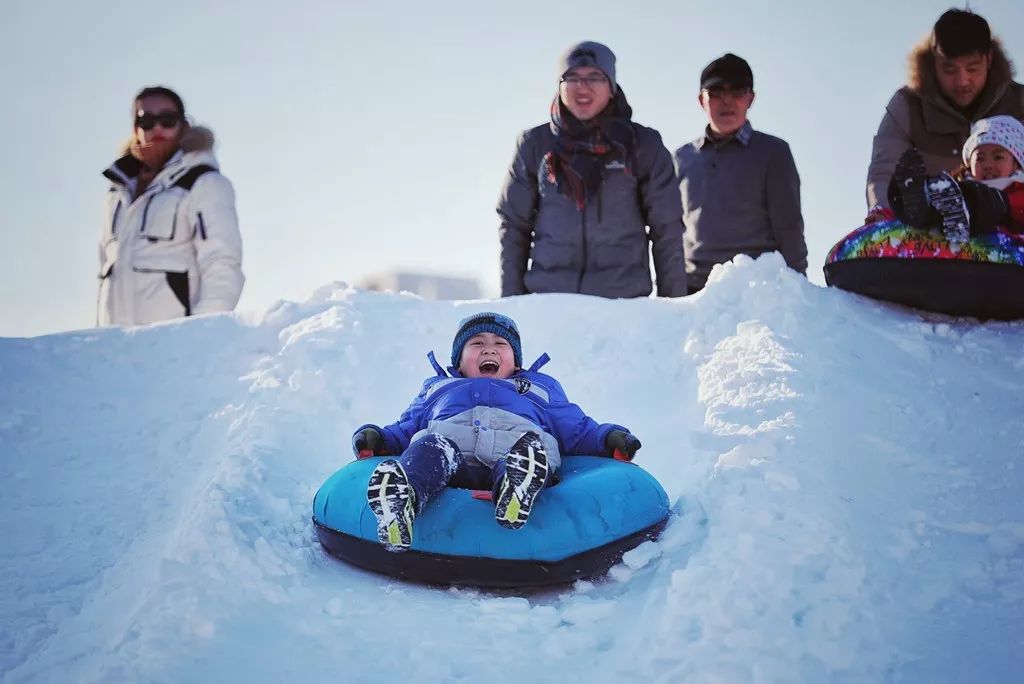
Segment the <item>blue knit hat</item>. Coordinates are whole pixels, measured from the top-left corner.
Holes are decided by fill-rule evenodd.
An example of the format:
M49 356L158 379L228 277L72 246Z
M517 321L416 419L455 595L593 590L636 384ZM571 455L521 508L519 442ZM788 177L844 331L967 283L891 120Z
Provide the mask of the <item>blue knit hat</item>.
M493 312L481 312L460 320L458 331L453 340L451 362L452 366L457 368L466 342L475 335L486 332L495 334L505 339L512 347L516 369L522 367L522 355L520 335L516 323L509 317Z
M592 67L600 69L609 79L612 95L616 94L617 90L615 60L615 55L606 45L592 41L584 41L573 45L560 57L558 65L558 78L564 77L567 72L576 67Z

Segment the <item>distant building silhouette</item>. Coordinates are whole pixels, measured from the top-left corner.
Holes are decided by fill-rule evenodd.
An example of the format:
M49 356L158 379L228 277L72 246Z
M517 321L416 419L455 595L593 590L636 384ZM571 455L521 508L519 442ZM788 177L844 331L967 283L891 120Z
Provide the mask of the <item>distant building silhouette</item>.
M439 275L393 271L368 276L358 284L362 288L375 291L410 292L429 300L479 299L483 296L476 278L443 276Z

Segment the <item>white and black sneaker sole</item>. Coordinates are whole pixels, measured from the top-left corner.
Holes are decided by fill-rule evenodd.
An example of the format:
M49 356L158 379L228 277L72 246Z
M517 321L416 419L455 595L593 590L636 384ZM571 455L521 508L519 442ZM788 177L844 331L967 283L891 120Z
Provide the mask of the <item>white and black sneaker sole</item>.
M937 210L942 218L942 228L948 242L952 245L962 245L970 239L970 215L964 198L958 183L947 173L943 172L938 176L928 180L926 187L929 204Z
M545 484L548 473L547 454L538 436L532 433L526 433L516 442L507 454L505 473L498 489L498 494L495 506L495 519L498 524L509 529L520 529L529 518L535 498Z
M377 530L378 540L390 550L397 551L406 550L412 544L413 523L415 516L415 493L402 466L396 460L387 460L380 463L372 473L367 486L367 498L369 506L377 519Z

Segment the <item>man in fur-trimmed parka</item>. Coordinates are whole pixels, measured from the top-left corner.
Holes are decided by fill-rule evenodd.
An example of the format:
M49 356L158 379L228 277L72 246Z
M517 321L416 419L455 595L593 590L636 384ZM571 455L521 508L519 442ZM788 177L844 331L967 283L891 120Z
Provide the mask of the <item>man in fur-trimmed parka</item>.
M967 10L950 9L939 18L929 36L914 48L909 57L909 75L907 85L898 90L891 99L873 141L872 157L867 176L866 195L871 221L875 212L888 205L887 191L898 157L911 146L919 149L931 176L943 171L951 172L960 165L962 145L969 135L972 123L980 119L1002 114L1024 120L1024 85L1013 81L1014 71L998 40L992 37L988 24L982 17Z
M99 244L99 286L97 321L98 325L140 325L197 314L232 311L238 302L245 281L241 269L242 248L232 183L220 173L213 151L213 133L206 128L189 126L180 97L168 88L154 87L142 90L135 99L135 132L123 155L102 174L111 182Z

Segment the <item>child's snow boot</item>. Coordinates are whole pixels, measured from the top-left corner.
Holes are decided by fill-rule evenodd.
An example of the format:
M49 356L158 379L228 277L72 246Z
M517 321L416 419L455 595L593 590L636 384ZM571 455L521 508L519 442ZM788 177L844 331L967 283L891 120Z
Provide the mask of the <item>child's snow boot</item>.
M926 187L928 201L941 217L941 225L947 241L953 245L963 245L970 237L970 213L959 185L948 173L944 172L937 176L927 180Z
M905 225L920 228L924 228L938 221L929 204L926 189L926 169L922 156L916 148L910 148L903 153L897 162L888 190L889 203L894 213Z
M527 432L515 442L506 456L505 473L497 488L498 493L496 501L495 516L497 524L510 529L517 529L523 526L528 520L534 500L546 482L548 471L548 464L546 451L538 435L532 432Z
M372 473L367 486L367 497L370 508L377 518L377 531L379 541L392 551L406 550L412 543L413 522L416 514L415 503L416 496L405 471L398 461L389 459L380 463Z

